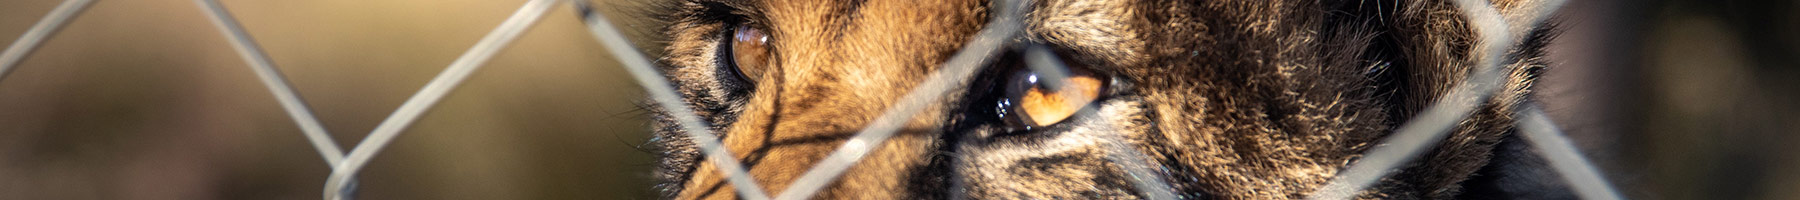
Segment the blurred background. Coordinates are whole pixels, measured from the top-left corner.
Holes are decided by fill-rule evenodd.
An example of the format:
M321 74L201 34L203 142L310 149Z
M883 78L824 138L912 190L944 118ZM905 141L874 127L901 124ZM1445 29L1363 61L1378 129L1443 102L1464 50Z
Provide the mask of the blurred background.
M191 0L103 0L93 5L0 81L0 199L317 199L329 169L286 114ZM1800 3L1789 0L1577 0L1560 13L1562 34L1550 51L1557 65L1546 73L1539 96L1545 107L1628 197L1640 199L1800 199L1800 144L1800 108ZM640 89L582 27L572 9L562 4L406 131L362 172L362 197L369 199L649 199L652 155L641 148L647 139ZM525 0L223 1L263 47L344 149L353 146L402 102L521 5ZM9 43L60 2L53 0L0 0L0 39ZM602 1L597 6L653 54L656 24L646 19L638 2Z

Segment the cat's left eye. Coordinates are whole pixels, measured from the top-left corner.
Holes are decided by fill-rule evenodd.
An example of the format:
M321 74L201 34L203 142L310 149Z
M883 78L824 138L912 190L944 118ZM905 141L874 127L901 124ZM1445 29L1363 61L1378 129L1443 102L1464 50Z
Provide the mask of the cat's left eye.
M769 64L770 48L769 44L770 36L761 29L746 25L739 25L730 32L723 49L728 52L721 53L730 61L727 67L733 70L746 81L753 82L760 79Z

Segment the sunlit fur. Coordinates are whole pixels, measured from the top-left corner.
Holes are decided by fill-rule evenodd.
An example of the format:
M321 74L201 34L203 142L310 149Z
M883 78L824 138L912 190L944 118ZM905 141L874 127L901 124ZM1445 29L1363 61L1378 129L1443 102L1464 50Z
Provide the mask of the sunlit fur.
M1010 72L1023 63L1015 46L960 88L914 117L903 129L816 196L828 199L1139 199L1121 164L1103 157L1119 151L1108 144L1136 148L1152 166L1146 165L1184 197L1207 199L1296 199L1313 192L1381 139L1447 91L1472 68L1477 40L1460 11L1445 0L1346 0L1040 0L1029 5L1024 36L1016 43L1047 45L1072 66L1084 67L1118 82L1086 114L1030 131L1011 132L993 107ZM765 191L776 194L898 100L970 40L988 20L995 5L975 0L674 0L659 15L668 20L662 67L692 108L696 108ZM1531 81L1543 66L1540 48L1550 35L1547 28L1518 28L1513 32L1527 37L1510 52L1504 88L1432 150L1359 196L1366 199L1509 198L1528 193L1538 198L1564 198L1565 193L1528 168L1536 165L1512 139L1511 110L1530 98ZM655 144L663 154L658 176L666 199L734 199L734 189L668 117L657 112ZM737 75L722 58L720 45L731 28L742 25L759 28L771 36L769 66L754 81ZM1518 10L1537 3L1531 0L1496 0L1495 6L1511 20L1526 16Z

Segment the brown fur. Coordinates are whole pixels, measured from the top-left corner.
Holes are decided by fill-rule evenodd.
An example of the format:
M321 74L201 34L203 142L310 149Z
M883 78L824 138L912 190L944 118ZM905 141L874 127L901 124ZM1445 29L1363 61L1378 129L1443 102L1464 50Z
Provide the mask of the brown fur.
M1196 1L1049 0L1032 3L1021 42L1048 45L1073 65L1089 67L1124 83L1096 104L1096 112L1028 133L1006 133L990 109L1003 71L1019 64L1015 53L1006 54L960 91L914 117L906 127L817 196L825 199L1010 198L1136 198L1119 165L1101 158L1114 150L1099 147L1119 142L1140 149L1184 197L1230 199L1289 199L1307 196L1381 138L1443 94L1472 68L1476 39L1460 12L1445 1L1295 1ZM984 1L956 0L924 1L684 0L672 4L664 71L767 192L778 192L886 109L966 43L988 19L990 5ZM1528 96L1531 79L1542 65L1538 49L1547 34L1541 29L1515 25L1514 33L1533 35L1511 55L1509 83L1503 91L1431 152L1365 193L1364 198L1441 199L1461 195L1465 181L1487 166L1494 149L1511 131L1510 111ZM669 181L660 187L671 197L685 199L731 199L737 194L666 117L659 117L657 141L665 153L659 177ZM770 33L773 59L761 80L739 80L719 59L719 45L728 29L741 25L758 27ZM1495 2L1511 18L1521 18L1517 9L1535 2L1520 0Z

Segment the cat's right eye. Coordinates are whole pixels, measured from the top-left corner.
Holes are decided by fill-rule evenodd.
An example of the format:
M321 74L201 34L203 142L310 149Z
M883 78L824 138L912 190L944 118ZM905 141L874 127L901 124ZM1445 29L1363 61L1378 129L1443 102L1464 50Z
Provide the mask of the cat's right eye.
M722 55L729 60L726 67L736 72L738 76L749 82L756 82L766 70L769 64L770 48L770 36L762 30L748 25L737 25L729 34L725 41Z
M1005 97L999 103L999 113L1016 129L1026 130L1053 125L1072 117L1099 99L1106 91L1106 79L1099 75L1080 68L1064 69L1062 80L1051 80L1030 69L1020 68L1007 79L1004 91Z

